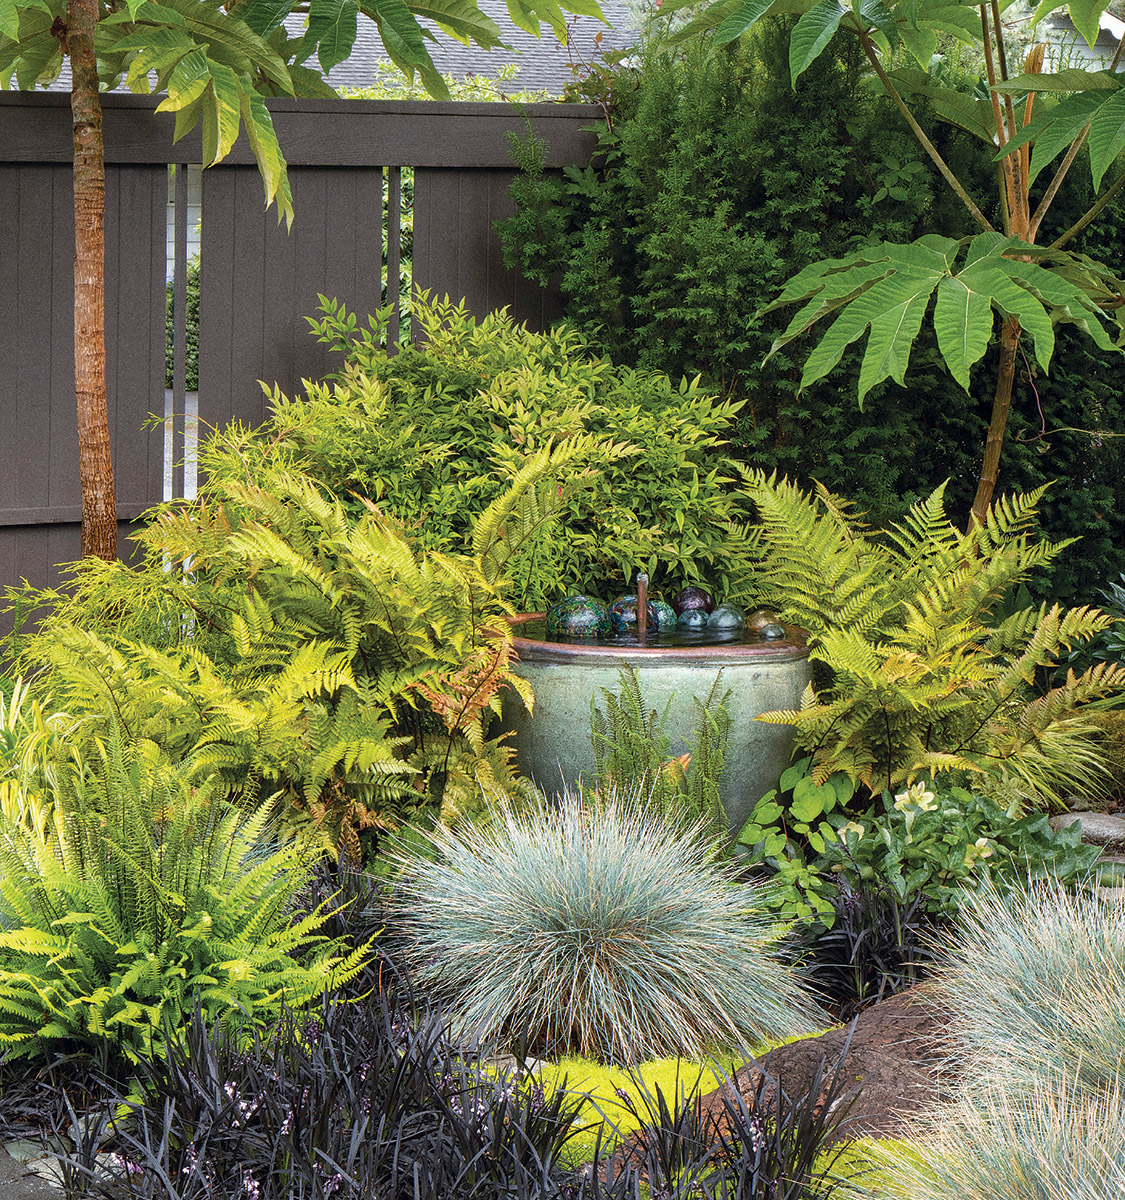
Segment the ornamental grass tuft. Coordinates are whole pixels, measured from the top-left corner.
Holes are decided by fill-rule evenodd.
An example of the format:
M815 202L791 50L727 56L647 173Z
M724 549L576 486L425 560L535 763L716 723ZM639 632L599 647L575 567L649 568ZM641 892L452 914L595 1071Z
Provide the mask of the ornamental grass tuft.
M1125 1195L1125 1099L1116 1083L1092 1092L1075 1085L1073 1072L1068 1081L1046 1079L1029 1089L983 1087L946 1109L933 1129L916 1144L893 1143L876 1152L873 1164L879 1173L876 1194L883 1200L1118 1200Z
M1000 893L990 885L968 894L954 934L942 953L934 985L953 1014L952 1028L975 1073L986 1073L1009 1087L1030 1088L1045 1079L1071 1078L1077 1087L1092 1090L1114 1087L1125 1063L1125 904L1097 891L1066 890L1054 882Z
M542 803L520 812L505 809L491 824L433 831L438 860L406 863L399 897L415 979L446 1007L458 1032L543 1055L573 1053L624 1064L671 1055L698 1058L711 1049L749 1044L809 1031L827 1022L803 987L771 951L779 931L764 907L759 889L736 883L697 829L671 828L637 797L607 797L592 807L568 796L555 807Z

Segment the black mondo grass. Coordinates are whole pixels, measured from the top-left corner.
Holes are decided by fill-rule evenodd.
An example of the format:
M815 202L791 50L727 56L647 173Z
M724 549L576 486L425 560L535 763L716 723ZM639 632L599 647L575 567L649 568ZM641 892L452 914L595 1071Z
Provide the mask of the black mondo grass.
M563 1086L546 1095L533 1076L515 1077L493 1070L472 1051L452 1042L440 1017L381 994L368 1004L324 1005L317 1016L287 1014L274 1035L240 1046L196 1015L178 1039L168 1035L168 1059L147 1064L130 1094L118 1091L99 1107L78 1116L63 1097L56 1112L55 1133L74 1140L74 1153L63 1163L66 1200L659 1200L828 1200L842 1183L836 1172L841 1127L851 1099L839 1067L823 1066L807 1095L791 1097L771 1081L746 1098L726 1089L720 1111L700 1105L698 1083L670 1103L659 1090L644 1094L638 1115L645 1129L636 1155L622 1154L601 1132L591 1164L576 1168L566 1150L571 1136L587 1127L579 1116L583 1100Z
M773 951L777 932L756 888L737 884L696 829L671 826L634 799L606 798L589 807L573 796L559 803L503 812L489 825L435 830L432 836L441 857L407 863L396 900L410 938L405 951L418 984L446 1008L457 1035L548 1055L571 1052L622 1063L672 1056L699 1058L713 1048L732 1047L808 1032L824 1019L813 1000Z
M383 994L365 1004L325 1005L317 1016L287 1014L272 1038L260 1037L249 1050L209 1027L198 1014L178 1041L169 1041L168 1060L149 1063L140 1077L141 1099L118 1093L97 1117L87 1118L67 1168L69 1200L325 1200L329 1197L389 1200L458 1200L462 1197L561 1197L571 1173L558 1161L580 1105L562 1090L546 1097L540 1089L482 1069L475 1055L451 1043L438 1017L414 1012Z

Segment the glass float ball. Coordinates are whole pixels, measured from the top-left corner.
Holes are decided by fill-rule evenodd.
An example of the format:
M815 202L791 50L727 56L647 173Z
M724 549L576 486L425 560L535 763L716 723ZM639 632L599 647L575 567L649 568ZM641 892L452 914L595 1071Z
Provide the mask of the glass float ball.
M745 627L746 621L742 610L735 605L723 604L715 608L710 614L707 621L708 628L724 631L736 631Z
M621 632L635 629L637 622L637 595L629 593L618 597L612 604L609 611L610 618L614 632ZM647 616L647 626L649 630L655 630L658 626L657 616L652 602L648 602L646 606Z
M760 608L749 615L746 621L747 628L759 633L765 626L779 624L777 613L769 608Z
M708 621L707 613L701 608L689 608L681 612L677 621L678 628L682 630L701 630L706 629Z
M688 586L681 590L672 600L672 607L680 617L685 611L699 609L706 614L710 614L714 607L714 601L710 594L700 587Z
M612 623L605 605L598 600L582 595L571 595L551 606L546 615L547 632L549 637L586 638L592 639L609 635L612 631Z
M783 639L787 636L785 628L779 623L765 624L759 631L759 636L764 640L778 640Z
M649 602L649 613L655 615L655 626L658 630L663 631L674 629L677 623L677 616L675 611L669 603L663 600L654 600Z

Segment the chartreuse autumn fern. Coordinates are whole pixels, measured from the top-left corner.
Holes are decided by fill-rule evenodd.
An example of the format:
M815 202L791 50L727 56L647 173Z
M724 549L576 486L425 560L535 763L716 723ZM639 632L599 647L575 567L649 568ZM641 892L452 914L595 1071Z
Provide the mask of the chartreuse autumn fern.
M0 1048L11 1056L35 1055L46 1048L104 1050L116 1061L134 1062L158 1052L168 1028L176 1028L198 1005L207 1019L246 1032L277 1019L283 1007L297 1008L319 999L325 989L347 981L361 970L369 947L347 952L315 932L326 916L323 908L297 920L292 901L315 862L306 846L271 842L271 805L247 813L223 801L215 789L197 785L190 767L164 759L151 743L128 744L116 725L86 760L61 750L54 775L54 821L39 829L0 813Z
M202 776L243 805L277 793L284 825L359 861L369 834L397 828L425 803L449 820L481 803L482 789L519 790L507 746L485 730L505 687L527 688L510 670L512 640L505 597L505 570L563 510L573 475L582 486L581 447L547 445L530 454L474 525L471 555L425 551L399 523L368 503L358 518L304 475L267 466L255 480L240 477L228 455L228 474L211 478L205 499L159 509L141 535L146 560L138 570L88 560L80 569L71 595L44 596L55 612L22 648L23 663L40 672L35 692L51 709L72 714L84 736L100 736L116 721L130 739L152 741L171 758L190 759Z
M912 507L901 523L882 533L868 532L844 501L820 487L810 494L785 481L756 472L746 487L760 514L764 554L761 587L786 619L809 630L810 657L822 666L825 683L807 688L799 710L765 713L760 719L794 725L798 745L811 755L817 783L840 770L875 792L894 789L920 774L967 772L976 788L1004 796L1008 804L1050 799L1066 789L1097 790L1104 774L1082 706L1125 686L1125 668L1102 663L1041 694L1031 689L1037 672L1054 666L1067 649L1106 627L1111 620L1093 609L1041 605L1003 615L1002 601L1029 572L1050 562L1067 544L1035 540L1032 534L1041 489L996 503L968 532L959 532L944 515L942 487Z

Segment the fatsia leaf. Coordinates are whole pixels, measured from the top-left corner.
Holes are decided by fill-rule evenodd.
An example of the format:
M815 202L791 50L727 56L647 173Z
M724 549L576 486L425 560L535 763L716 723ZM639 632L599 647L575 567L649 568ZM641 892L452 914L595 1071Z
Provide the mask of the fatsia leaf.
M770 8L773 0L741 0L734 11L717 26L713 36L715 45L720 46L732 41L750 29Z
M934 311L934 325L939 349L952 375L963 388L968 392L970 369L984 355L990 340L992 327L991 304L986 294L973 288L962 278L956 279L948 277L939 280Z
M1030 171L1030 182L1034 181L1038 174L1065 148L1079 135L1107 98L1107 93L1098 90L1071 95L1033 120L996 155L998 160L1030 141L1034 142Z
M787 285L778 304L807 301L771 349L771 355L830 314L835 318L806 360L800 386L805 387L821 378L838 363L847 347L871 331L860 375L859 401L875 384L890 377L900 383L930 295L937 290L934 318L939 348L955 379L965 387L971 367L980 359L993 333L994 311L1017 319L1033 340L1036 358L1046 371L1054 349L1054 322L1067 320L1087 327L1099 346L1114 347L1101 323L1106 317L1099 304L1110 307L1109 317L1118 320L1112 304L1119 290L1108 271L1084 257L1059 251L1048 252L991 231L961 242L930 235L906 246L887 244L867 248L850 261L839 259L812 265ZM964 255L960 270L955 269L959 250Z
M1109 6L1109 0L1072 0L1067 6L1069 15L1075 27L1090 46L1094 45L1100 30L1100 18ZM1035 23L1055 10L1059 5L1051 0L1041 0L1031 20Z
M930 100L939 116L945 121L965 130L985 142L991 147L995 145L995 128L990 101L977 99L967 94L934 84L928 72L914 69L902 69L889 73L889 77L900 92L924 96Z
M821 0L815 6L801 16L791 35L789 57L791 82L794 86L801 75L828 45L842 20L851 11L845 6L841 5L840 0Z

